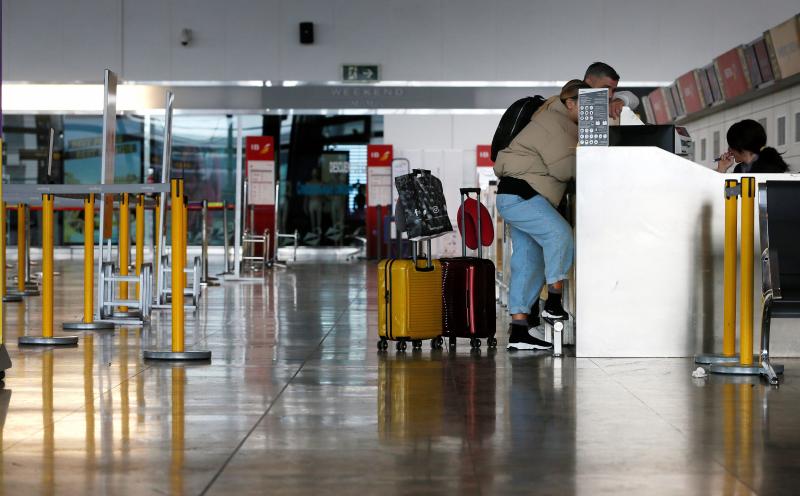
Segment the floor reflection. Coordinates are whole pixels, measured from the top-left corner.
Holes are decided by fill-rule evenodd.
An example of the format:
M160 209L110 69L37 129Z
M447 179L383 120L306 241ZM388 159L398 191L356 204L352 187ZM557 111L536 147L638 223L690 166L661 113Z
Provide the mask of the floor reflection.
M800 397L800 360L788 361L785 383L773 390L757 380L720 378L692 381L690 360L620 360L553 358L546 353L510 352L502 348L506 337L499 324L500 349L472 351L463 340L456 349L377 353L374 348L377 306L374 269L365 265L299 267L269 273L267 289L259 283L231 283L208 289L201 309L187 314L187 342L201 342L214 351L214 361L202 366L160 365L142 362L141 349L169 342L170 313L155 312L151 329L121 328L112 333L84 333L77 349L8 349L14 364L0 395L0 495L53 494L305 494L323 492L333 494L619 494L793 494L800 483L800 433L795 420ZM56 320L70 318L80 306L80 263L63 263ZM39 299L5 306L7 341L39 323Z

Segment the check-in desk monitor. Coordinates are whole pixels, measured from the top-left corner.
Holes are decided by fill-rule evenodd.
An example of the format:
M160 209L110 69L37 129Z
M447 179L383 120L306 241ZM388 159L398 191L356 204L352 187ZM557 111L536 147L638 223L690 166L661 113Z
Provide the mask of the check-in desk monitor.
M674 154L685 157L690 160L694 160L694 143L687 130L683 127L672 125L634 125L630 126L613 126L609 128L609 146L648 146L657 147Z

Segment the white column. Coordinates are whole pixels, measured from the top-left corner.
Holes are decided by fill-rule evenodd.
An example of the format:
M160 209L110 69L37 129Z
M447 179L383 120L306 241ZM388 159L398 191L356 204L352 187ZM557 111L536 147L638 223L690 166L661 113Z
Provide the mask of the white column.
M243 133L241 116L236 116L236 123L237 129L236 144L237 148L236 153L236 186L235 215L234 264L234 273L236 278L240 278L241 240L242 210L243 206L242 189L243 151Z

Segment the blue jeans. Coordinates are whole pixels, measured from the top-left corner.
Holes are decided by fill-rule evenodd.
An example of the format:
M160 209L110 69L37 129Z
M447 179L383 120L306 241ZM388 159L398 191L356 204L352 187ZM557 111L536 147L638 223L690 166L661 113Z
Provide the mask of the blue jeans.
M574 259L574 242L572 228L550 203L547 199L539 194L528 200L515 195L505 194L497 194L496 201L498 212L511 227L512 253L510 264L511 268L511 278L509 292L509 314L527 314L538 297L544 283L551 284L566 279Z

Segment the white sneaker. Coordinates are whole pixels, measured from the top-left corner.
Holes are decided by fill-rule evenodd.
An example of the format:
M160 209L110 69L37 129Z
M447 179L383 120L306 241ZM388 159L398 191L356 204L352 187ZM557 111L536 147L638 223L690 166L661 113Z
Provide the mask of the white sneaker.
M544 325L540 325L535 327L529 328L528 333L530 336L541 341L547 342L549 343L545 336Z

